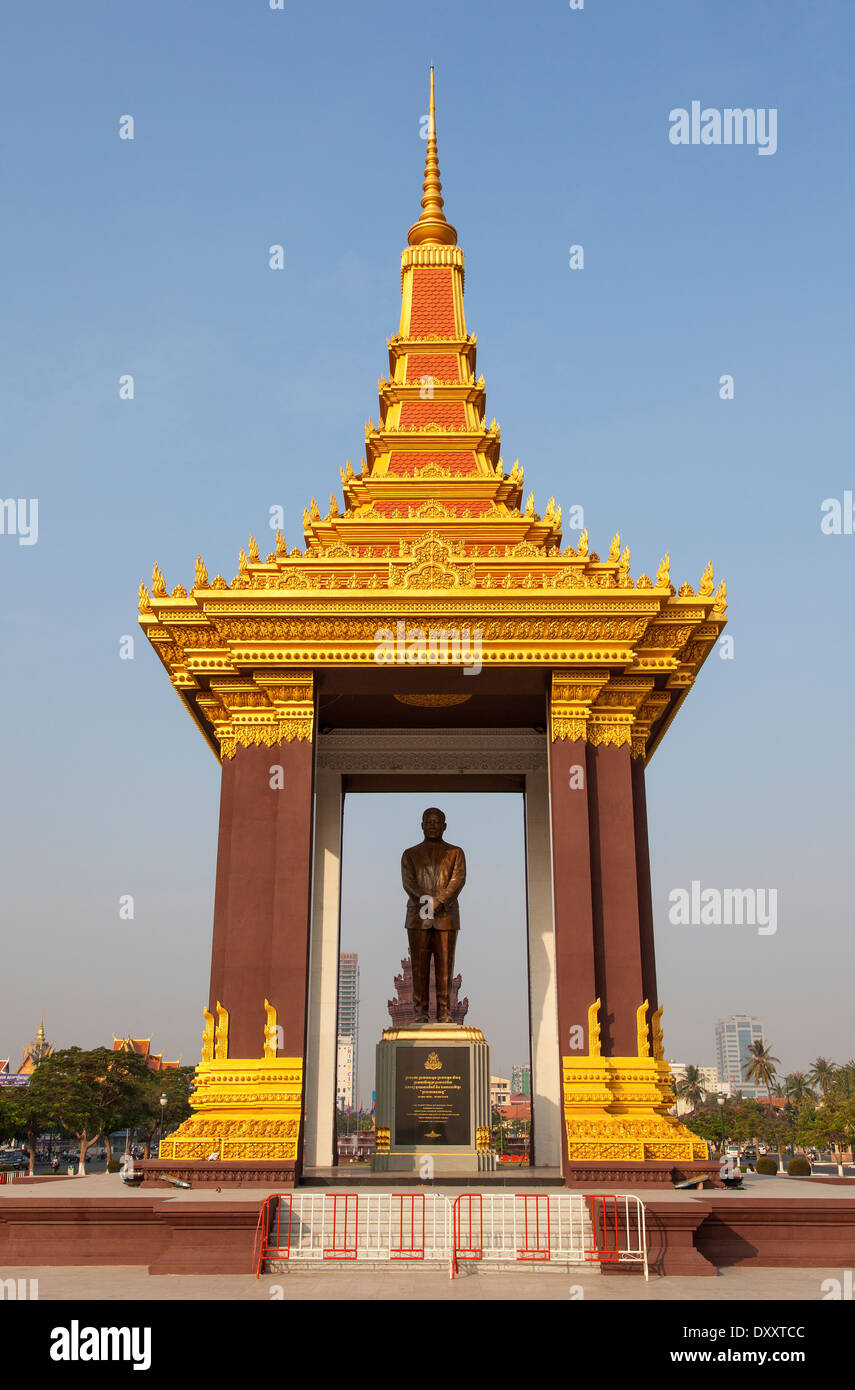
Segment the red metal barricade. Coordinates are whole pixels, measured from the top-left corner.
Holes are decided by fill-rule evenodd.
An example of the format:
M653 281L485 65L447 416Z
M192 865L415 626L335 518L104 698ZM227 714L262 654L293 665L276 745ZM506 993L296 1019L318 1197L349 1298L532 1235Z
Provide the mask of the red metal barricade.
M607 1263L619 1262L620 1257L619 1242L618 1202L617 1194L585 1194L585 1200L591 1202L591 1217L594 1245L592 1249L585 1249L585 1260Z
M398 1202L397 1213L398 1219L397 1244L390 1242L390 1259L424 1259L425 1199L423 1192L411 1194L398 1194L392 1199Z
M358 1193L327 1193L324 1202L333 1202L332 1244L323 1250L323 1259L357 1259L357 1239L359 1208Z
M483 1207L482 1194L460 1194L454 1201L452 1226L453 1230L451 1269L451 1278L458 1272L458 1259L483 1260Z
M256 1267L256 1276L258 1279L263 1262L270 1259L286 1260L290 1258L293 1201L290 1193L284 1194L272 1194L263 1201L257 1225L253 1253L253 1261ZM283 1202L286 1204L283 1215Z
M549 1197L545 1194L517 1194L517 1198L524 1203L523 1220L523 1231L524 1245L517 1247L516 1258L520 1260L539 1261L548 1261L550 1257L550 1232Z

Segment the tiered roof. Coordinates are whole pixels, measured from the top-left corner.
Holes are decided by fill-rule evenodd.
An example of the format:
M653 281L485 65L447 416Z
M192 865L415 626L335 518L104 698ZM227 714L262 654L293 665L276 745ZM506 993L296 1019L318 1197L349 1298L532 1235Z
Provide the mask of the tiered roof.
M217 753L232 756L238 745L312 736L312 671L356 665L376 670L378 630L414 624L480 632L483 667L533 665L552 673L553 736L632 744L633 754L650 755L725 624L726 590L708 565L698 586L672 586L667 553L652 576L631 577L629 549L616 533L604 560L591 549L587 529L563 546L561 507L551 497L541 515L518 462L505 470L497 422L487 419L484 379L476 374L476 338L467 332L464 313L464 254L444 211L437 151L433 71L421 215L411 228L402 258L400 331L388 341L389 371L379 382L379 415L366 426L364 456L357 472L348 460L341 471L342 500L333 493L325 516L314 497L303 513L304 548L288 546L282 533L265 559L252 535L234 578L210 577L200 556L190 593L180 583L169 594L161 568L154 566L152 590L140 585L140 621L186 704Z

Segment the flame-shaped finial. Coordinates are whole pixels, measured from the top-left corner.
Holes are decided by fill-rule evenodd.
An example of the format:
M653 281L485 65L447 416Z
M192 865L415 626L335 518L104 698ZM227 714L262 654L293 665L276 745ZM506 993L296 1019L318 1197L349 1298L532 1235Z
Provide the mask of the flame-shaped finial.
M427 147L421 206L423 210L418 220L409 230L408 241L410 245L457 245L457 234L455 228L448 222L443 212L444 201L442 196L440 174L438 162L435 117L434 68L430 67L430 93Z

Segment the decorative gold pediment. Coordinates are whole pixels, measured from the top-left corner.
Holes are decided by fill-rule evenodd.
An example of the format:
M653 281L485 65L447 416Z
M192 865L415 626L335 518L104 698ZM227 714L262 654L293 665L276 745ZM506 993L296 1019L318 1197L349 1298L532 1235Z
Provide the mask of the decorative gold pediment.
M405 589L445 589L474 586L475 580L474 565L464 566L453 562L463 549L462 543L453 544L447 541L437 532L431 530L409 546L409 565L403 567L389 566L389 586Z
M458 514L455 509L444 504L436 498L430 498L418 506L408 508L408 517L413 518L436 519L454 517Z
M413 477L421 479L450 479L452 476L452 470L448 467L433 461L415 469Z

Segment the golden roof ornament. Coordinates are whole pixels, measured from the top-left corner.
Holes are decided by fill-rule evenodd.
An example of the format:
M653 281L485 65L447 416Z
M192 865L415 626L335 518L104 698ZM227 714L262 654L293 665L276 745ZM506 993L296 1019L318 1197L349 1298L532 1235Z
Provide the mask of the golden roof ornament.
M427 146L423 187L423 196L421 200L422 212L418 220L409 230L408 239L409 245L457 245L457 234L455 228L448 222L443 212L444 200L442 196L437 150L435 111L434 68L430 67L430 89Z

